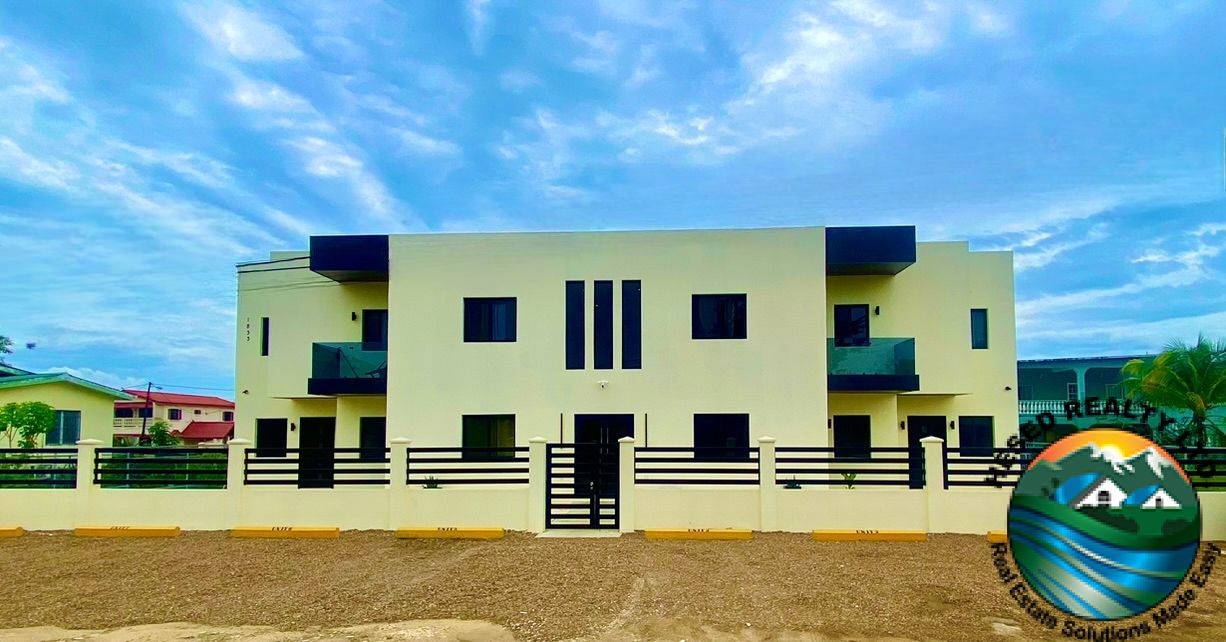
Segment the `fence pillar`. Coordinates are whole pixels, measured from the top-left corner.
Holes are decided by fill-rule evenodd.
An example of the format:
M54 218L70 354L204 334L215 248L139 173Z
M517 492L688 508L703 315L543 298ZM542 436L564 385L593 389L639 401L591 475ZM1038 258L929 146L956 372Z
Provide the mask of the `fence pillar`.
M100 440L87 439L77 441L76 487L75 526L89 525L92 494L95 490L94 475L96 452L96 448L104 444Z
M945 486L944 451L945 444L943 439L931 436L920 439L923 450L925 510L925 531L930 532L945 532L940 530L944 523L943 514Z
M635 532L635 439L631 437L624 437L618 440L619 448L619 460L618 519L620 532L625 533Z
M240 438L230 439L227 445L227 470L226 493L227 498L226 511L226 527L231 529L242 525L242 499L245 489L245 466L246 448L253 444L250 440Z
M544 532L546 520L546 478L548 474L546 460L546 439L542 437L534 437L529 440L529 473L528 496L528 527L530 532L537 533Z
M409 490L407 481L408 459L408 450L411 444L411 439L401 437L390 440L390 478L388 524L389 530L396 530L407 525Z
M758 438L759 448L760 529L763 532L773 532L778 530L777 500L776 469L776 439L768 436Z

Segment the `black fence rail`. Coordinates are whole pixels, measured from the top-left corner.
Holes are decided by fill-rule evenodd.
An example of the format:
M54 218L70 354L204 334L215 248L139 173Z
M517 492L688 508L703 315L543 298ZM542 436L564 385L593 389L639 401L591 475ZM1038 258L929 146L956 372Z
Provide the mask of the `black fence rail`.
M296 486L300 488L333 488L339 485L388 485L390 481L390 448L334 448L328 449L260 448L247 448L244 453L244 485L273 485Z
M76 487L77 465L77 450L73 448L41 448L39 449L0 449L0 488L43 488L60 489Z
M1196 490L1226 490L1226 448L1217 447L1211 448L1195 448L1163 447L1180 464Z
M733 449L722 447L635 447L634 478L636 484L705 485L759 485L761 481L758 447Z
M943 457L944 481L945 488L962 487L1006 488L1015 488L1021 475L1030 465L1033 460L1043 449L1042 447L1017 448L945 448Z
M426 488L435 488L445 485L527 484L529 480L529 447L479 448L424 447L408 449L406 476L407 484L420 484Z
M878 447L863 449L837 449L833 447L776 447L775 484L787 487L828 486L851 488L858 486L891 486L921 488L924 480L923 457L905 447Z
M186 489L226 489L228 455L226 448L168 448L134 447L130 448L96 448L93 472L93 483L104 488L163 488Z

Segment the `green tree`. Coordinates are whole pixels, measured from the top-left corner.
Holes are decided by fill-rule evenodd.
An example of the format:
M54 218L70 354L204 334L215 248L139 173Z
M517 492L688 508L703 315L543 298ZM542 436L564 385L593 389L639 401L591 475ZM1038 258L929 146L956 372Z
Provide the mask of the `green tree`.
M1189 432L1191 439L1186 445L1196 447L1226 444L1226 435L1211 412L1226 405L1226 340L1211 341L1201 334L1191 346L1180 339L1166 344L1163 352L1149 362L1139 359L1128 362L1121 370L1124 388L1130 398L1147 402L1154 407L1183 410L1190 414L1179 430Z
M25 449L31 449L38 446L41 438L55 427L55 413L52 407L42 402L33 401L31 402L13 402L0 407L0 433L7 439L10 449L14 446Z
M177 446L180 442L179 438L171 433L170 424L163 420L158 420L148 427L147 432L150 439L150 445L156 447L170 447Z
M5 363L5 357L13 353L12 347L13 343L9 337L0 334L0 364Z

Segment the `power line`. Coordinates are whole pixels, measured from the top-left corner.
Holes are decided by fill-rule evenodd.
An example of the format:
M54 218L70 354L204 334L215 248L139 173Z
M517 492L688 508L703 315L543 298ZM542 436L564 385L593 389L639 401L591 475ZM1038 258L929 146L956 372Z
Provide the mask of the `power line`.
M185 386L170 384L160 384L154 383L154 387L198 390L227 392L232 392L234 388L211 388L207 387Z

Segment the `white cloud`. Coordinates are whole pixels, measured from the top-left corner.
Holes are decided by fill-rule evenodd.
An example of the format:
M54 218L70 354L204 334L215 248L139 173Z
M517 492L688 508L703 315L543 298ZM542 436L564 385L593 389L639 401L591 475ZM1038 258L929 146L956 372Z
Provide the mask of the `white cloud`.
M1032 269L1046 266L1062 255L1074 250L1103 240L1108 237L1108 225L1100 223L1091 228L1084 237L1069 241L1047 245L1033 251L1015 251L1014 258L1014 267L1016 272L1021 272ZM1050 237L1051 233L1040 233L1033 235L1021 244L1023 248L1034 247L1038 245L1036 238L1045 240Z
M656 56L655 47L648 45L643 45L640 50L640 58L635 68L623 86L630 88L636 88L640 87L661 74L661 68L655 61Z
M131 388L146 384L147 380L137 377L118 375L90 368L75 368L60 366L48 368L46 372L57 373L65 373L72 376L116 389Z
M540 79L535 75L525 70L519 69L504 72L500 77L500 84L503 89L510 91L522 91L535 85L540 84Z
M311 113L315 111L310 102L304 98L275 83L240 77L236 82L232 96L235 102L246 108L258 111L269 111L295 113Z
M488 8L491 0L465 0L464 4L469 21L469 36L474 52L480 54L483 49L488 33L490 18Z
M406 130L400 133L401 140L407 149L418 154L428 156L453 156L460 154L460 148L453 142L433 138L413 131Z
M264 217L271 222L281 228L299 237L308 237L314 235L332 233L327 230L306 222L287 213L276 209L269 209L264 212Z
M235 5L210 2L204 3L194 1L183 5L186 15L196 27L213 45L239 60L248 62L265 61L285 61L299 58L303 55L291 38L282 28L266 21L255 13Z

